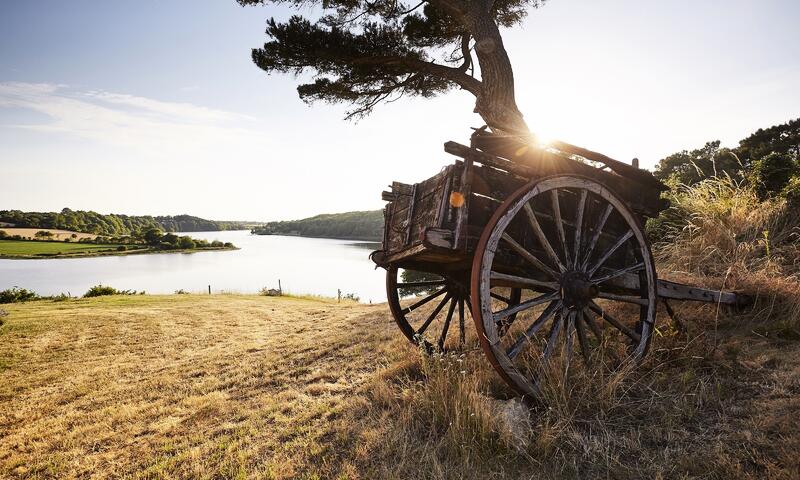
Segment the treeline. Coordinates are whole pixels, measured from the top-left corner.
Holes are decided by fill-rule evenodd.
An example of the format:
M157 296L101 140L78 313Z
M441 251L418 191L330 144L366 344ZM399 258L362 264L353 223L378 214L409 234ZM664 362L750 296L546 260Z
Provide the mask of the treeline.
M647 230L656 250L666 253L661 260L664 264L717 276L733 265L742 270L766 270L767 263L792 275L797 274L797 260L800 249L797 233L800 229L800 218L796 213L800 205L800 118L782 124L759 130L738 142L735 148L722 148L719 141L712 141L695 150L685 150L668 156L660 161L653 173L671 188L662 195L670 201L670 207L648 222Z
M246 225L240 222L220 221L214 221L188 215L168 216L133 216L118 214L101 214L91 211L75 211L65 208L58 212L24 212L17 210L0 210L0 223L9 223L22 228L60 229L106 236L120 236L131 235L154 228L170 232L190 232L247 229Z
M360 211L335 214L323 214L300 220L271 222L251 230L252 234L265 235L293 235L309 237L371 240L378 241L382 240L383 220L382 209L373 211Z
M782 124L759 130L739 142L738 146L734 148L721 147L719 140L707 142L703 147L691 151L687 150L672 154L661 160L654 171L654 175L674 189L683 186L691 186L709 178L729 177L738 182L752 186L762 199L778 196L787 198L800 194L800 162L798 158L800 151L800 118Z

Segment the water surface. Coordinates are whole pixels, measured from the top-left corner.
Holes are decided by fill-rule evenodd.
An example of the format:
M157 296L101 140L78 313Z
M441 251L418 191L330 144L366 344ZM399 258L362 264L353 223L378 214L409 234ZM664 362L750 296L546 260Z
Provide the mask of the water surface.
M251 235L248 230L222 232L194 232L187 234L193 237L234 243L241 250L186 253L171 253L83 258L18 260L0 259L0 290L16 286L30 289L42 295L54 295L64 292L82 296L92 285L103 284L120 289L143 290L149 293L172 293L180 289L191 292L206 292L209 284L214 292L224 291L246 293L255 293L263 287L277 288L279 279L284 290L292 293L321 295L336 297L338 289L359 296L362 302L385 302L384 269L376 270L367 255L377 246L360 241L307 238L287 236L263 236Z

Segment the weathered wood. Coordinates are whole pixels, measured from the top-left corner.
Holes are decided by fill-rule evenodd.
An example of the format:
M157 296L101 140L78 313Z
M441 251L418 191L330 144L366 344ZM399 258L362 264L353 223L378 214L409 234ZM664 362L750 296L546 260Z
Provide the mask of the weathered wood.
M727 305L745 305L750 301L749 297L734 292L717 290L702 288L659 279L657 282L657 293L660 298L679 300L726 304ZM639 279L638 275L632 274L627 274L607 281L608 283L617 287L636 292L639 288Z
M425 230L424 235L423 244L430 247L434 247L450 249L455 248L454 235L453 231L447 229L433 228L429 228Z
M465 146L456 142L449 141L443 145L446 152L465 159L470 158L475 162L514 174L525 178L532 179L558 174L576 174L590 177L607 186L623 197L633 210L653 218L668 205L660 197L657 190L642 188L642 185L628 178L606 172L576 161L563 158L546 151L540 151L540 158L536 162L521 164Z
M383 201L392 202L396 200L397 196L398 195L390 191L384 191L381 193L381 197Z
M411 195L412 185L394 181L391 186L392 192L399 195Z
M466 243L463 231L468 222L469 206L471 194L471 185L472 165L473 163L471 158L465 158L462 173L460 185L461 205L453 205L456 209L457 214L456 219L456 224L454 230L454 243L455 247L465 249Z
M558 140L550 141L545 144L538 144L530 139L525 139L519 136L504 136L492 134L482 131L477 131L471 138L472 147L494 155L500 156L515 162L523 164L532 164L539 160L542 152L548 152L553 153L566 160L578 157L589 161L603 164L616 174L630 179L649 187L663 191L667 188L648 171L639 169L624 162L618 161L603 154Z
M654 188L660 191L664 191L668 189L663 183L658 180L649 172L638 168L638 159L636 159L636 167L609 157L603 154L596 152L561 141L553 141L548 144L552 147L565 153L577 155L586 159L604 164L617 174L630 178L645 185L650 188Z
M411 227L414 213L414 209L415 205L417 184L414 184L412 188L410 196L410 203L408 209L406 223L406 231L404 244L407 245L411 242Z

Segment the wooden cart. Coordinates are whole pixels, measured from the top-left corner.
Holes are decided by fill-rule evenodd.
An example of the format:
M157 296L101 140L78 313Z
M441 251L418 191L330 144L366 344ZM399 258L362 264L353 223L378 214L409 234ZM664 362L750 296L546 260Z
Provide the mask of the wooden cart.
M667 188L645 170L563 142L538 145L516 137L498 136L479 129L471 136L471 147L447 141L445 151L460 158L431 178L413 185L395 182L382 198L387 200L382 248L371 255L376 264L386 269L388 303L399 328L408 339L432 352L463 345L466 341L466 316L472 315L482 349L503 379L521 395L536 396L543 368L558 358L568 368L574 350L580 350L585 362L620 362L627 358L639 359L646 353L653 333L658 300L675 299L734 304L742 300L735 293L710 290L659 280L643 225L647 218L654 217L667 206L660 194Z

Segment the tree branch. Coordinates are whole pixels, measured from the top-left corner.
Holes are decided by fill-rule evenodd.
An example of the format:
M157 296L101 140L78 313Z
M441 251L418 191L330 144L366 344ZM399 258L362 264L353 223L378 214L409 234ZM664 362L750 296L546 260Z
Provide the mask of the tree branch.
M355 60L353 64L363 65L367 64L384 65L388 65L397 64L453 82L476 96L480 94L481 88L481 82L473 77L465 73L466 69L450 67L432 62L406 57L373 57Z
M472 63L471 53L469 45L470 38L470 34L466 33L461 36L461 48L463 61L462 66L458 67L458 71L465 72L471 67Z

